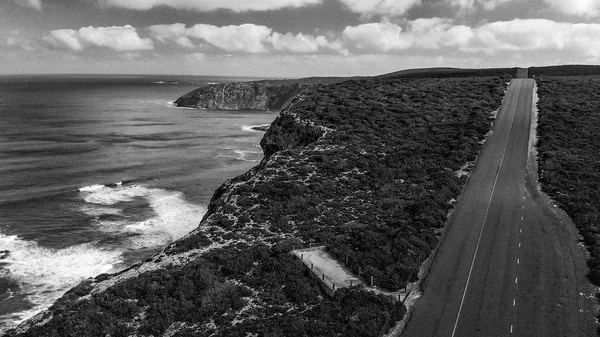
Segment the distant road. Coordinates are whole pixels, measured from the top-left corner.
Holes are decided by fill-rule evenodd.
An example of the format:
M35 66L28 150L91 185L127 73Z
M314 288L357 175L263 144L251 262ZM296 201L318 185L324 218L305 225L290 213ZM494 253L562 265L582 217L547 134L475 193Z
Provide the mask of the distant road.
M459 200L453 217L422 287L424 294L419 300L402 336L412 337L471 336L592 336L594 332L584 317L592 318L594 313L581 313L587 302L579 293L589 293L589 286L585 280L585 258L581 249L576 244L577 238L572 226L566 225L544 198L538 195L533 169L527 167L533 89L535 81L528 79L515 79L511 83L491 135L486 142L469 182Z

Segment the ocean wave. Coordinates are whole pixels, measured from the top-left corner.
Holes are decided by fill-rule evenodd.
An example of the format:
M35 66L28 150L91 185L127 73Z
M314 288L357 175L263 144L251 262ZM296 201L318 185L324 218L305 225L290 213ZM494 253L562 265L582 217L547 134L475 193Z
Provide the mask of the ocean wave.
M225 158L229 158L241 161L251 162L255 163L260 161L257 157L259 156L258 155L263 153L260 151L255 151L236 149L225 149L228 150L232 150L232 152L236 154L235 155L223 154L218 155L218 157ZM254 158L252 158L252 155L254 155Z
M0 278L12 280L18 285L19 289L7 289L11 296L15 296L15 293L23 295L26 300L31 303L32 307L22 311L9 315L11 317L2 317L2 321L6 321L13 326L47 308L69 289L85 279L99 274L113 271L115 265L121 263L121 252L102 248L93 243L81 244L62 249L52 249L39 246L36 242L24 240L17 236L0 234L0 247L8 252L2 260L2 268L0 268Z
M182 237L198 226L199 221L206 211L204 207L187 202L181 192L146 187L141 185L121 185L116 187L104 187L81 192L83 199L88 203L96 205L109 206L114 204L131 202L136 198L143 198L147 200L153 216L149 218L133 220L124 216L120 219L113 219L107 220L99 219L95 220L95 226L105 232L128 235L126 241L123 245L129 249L136 249L156 247L162 246Z
M262 124L260 125L247 125L241 126L241 128L243 131L256 132L264 132L262 131L253 129L256 128L263 127L267 127L271 125L269 124Z

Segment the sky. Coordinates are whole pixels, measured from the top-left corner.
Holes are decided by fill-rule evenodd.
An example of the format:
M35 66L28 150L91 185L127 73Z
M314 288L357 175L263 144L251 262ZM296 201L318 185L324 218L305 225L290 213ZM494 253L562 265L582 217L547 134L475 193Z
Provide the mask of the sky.
M97 74L167 74L280 77L375 75L411 68L448 67L474 68L519 67L565 64L600 64L600 0L0 0L0 74L54 74L58 73Z

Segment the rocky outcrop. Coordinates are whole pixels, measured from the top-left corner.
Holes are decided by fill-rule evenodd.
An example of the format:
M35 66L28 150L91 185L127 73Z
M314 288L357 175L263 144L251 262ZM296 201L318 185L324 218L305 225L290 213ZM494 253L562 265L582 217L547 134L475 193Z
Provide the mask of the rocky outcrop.
M217 84L199 88L192 91L178 98L174 103L177 107L182 107L217 110L256 110L279 111L286 107L293 98L298 94L308 89L325 84L337 83L348 79L349 78L323 77L314 77L294 80L270 80Z
M248 82L220 84L199 88L181 97L175 101L175 105L182 107L190 107L203 109L220 110L280 110L297 94L305 87L297 83L287 84L288 83L280 84L267 81L260 81L258 82Z

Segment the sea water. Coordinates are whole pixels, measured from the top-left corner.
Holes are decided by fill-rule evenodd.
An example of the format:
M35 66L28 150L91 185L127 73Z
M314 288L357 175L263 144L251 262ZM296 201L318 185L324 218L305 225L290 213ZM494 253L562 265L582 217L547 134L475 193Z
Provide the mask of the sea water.
M244 172L259 162L262 157L259 141L263 134L254 130L249 126L269 124L275 118L275 114L249 111L231 112L175 108L172 101L199 86L239 80L235 78L179 76L65 76L0 76L0 332L48 307L67 290L85 279L101 273L115 272L151 255L163 246L184 235L197 226L215 189L226 179Z

